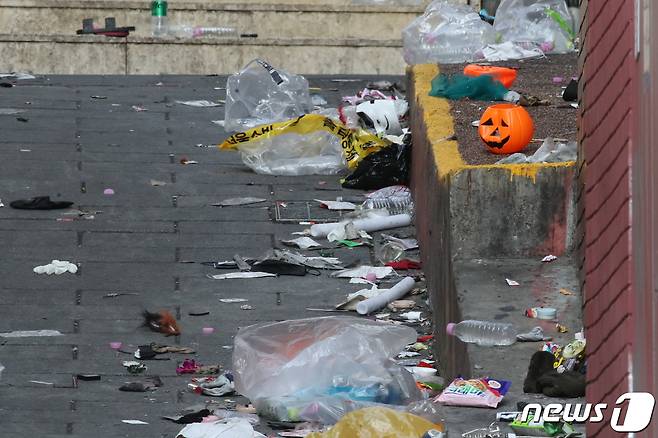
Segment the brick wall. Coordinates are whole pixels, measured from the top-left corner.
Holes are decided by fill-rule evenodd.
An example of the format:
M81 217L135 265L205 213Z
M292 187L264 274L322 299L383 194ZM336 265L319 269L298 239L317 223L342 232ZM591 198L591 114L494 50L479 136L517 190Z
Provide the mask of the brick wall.
M580 247L584 260L581 273L584 289L584 322L588 344L587 400L594 403L603 402L614 404L617 397L629 389L629 369L633 323L633 299L631 245L631 136L633 129L633 118L637 103L634 90L635 66L634 51L634 0L620 0L615 2L591 1L581 3L581 39L584 48L581 54L579 133L581 153L580 169L583 186L579 223L584 235ZM619 436L604 423L588 424L587 437Z

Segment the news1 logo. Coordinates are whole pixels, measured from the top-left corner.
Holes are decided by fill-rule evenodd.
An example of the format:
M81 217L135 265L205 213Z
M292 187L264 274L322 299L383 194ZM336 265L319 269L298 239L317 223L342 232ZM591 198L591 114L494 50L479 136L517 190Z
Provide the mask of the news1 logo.
M652 418L656 400L652 394L644 392L630 392L622 395L617 399L612 410L611 427L615 432L640 432L647 428ZM545 408L539 404L533 403L525 406L522 413L521 421L526 422L533 411L531 418L537 420L541 418L544 422L556 422L560 421L571 422L583 422L588 421L594 423L602 422L608 407L607 403L589 404L548 404ZM622 417L623 409L626 404L626 416Z

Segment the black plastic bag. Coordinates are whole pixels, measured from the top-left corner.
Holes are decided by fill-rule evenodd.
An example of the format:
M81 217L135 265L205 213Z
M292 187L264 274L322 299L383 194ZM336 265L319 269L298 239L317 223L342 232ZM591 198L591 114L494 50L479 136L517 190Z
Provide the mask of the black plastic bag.
M410 163L411 159L410 154L411 150L410 141L410 136L406 136L404 145L398 145L394 144L379 151L366 156L359 164L353 173L346 177L341 186L348 188L368 190L374 190L393 185L408 185Z

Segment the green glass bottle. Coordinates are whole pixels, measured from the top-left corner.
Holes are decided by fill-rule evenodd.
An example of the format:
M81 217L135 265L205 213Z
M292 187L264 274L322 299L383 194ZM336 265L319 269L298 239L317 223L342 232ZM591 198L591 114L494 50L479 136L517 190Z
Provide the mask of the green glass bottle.
M151 4L152 26L152 35L155 37L165 36L168 32L167 11L168 6L167 4L167 0L153 0Z

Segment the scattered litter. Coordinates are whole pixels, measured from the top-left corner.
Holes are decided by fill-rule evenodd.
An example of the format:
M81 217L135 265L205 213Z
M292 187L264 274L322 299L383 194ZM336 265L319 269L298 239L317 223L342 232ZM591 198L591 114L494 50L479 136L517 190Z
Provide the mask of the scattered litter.
M387 308L394 312L399 312L397 311L411 309L416 306L416 302L412 300L397 300L390 302L387 306Z
M77 374L75 379L82 381L99 381L101 380L101 376L97 374Z
M508 91L501 83L489 75L485 75L474 77L470 77L460 73L449 76L440 72L431 82L431 89L428 95L436 97L444 97L453 100L458 100L468 98L472 100L493 101L502 101Z
M306 114L299 117L266 125L261 125L246 131L237 133L225 140L219 147L223 149L231 149L240 151L244 163L256 173L274 175L288 175L293 176L317 174L322 175L335 175L346 168L355 168L364 157L383 148L387 147L389 143L362 129L349 129L340 122L318 114Z
M173 315L168 311L161 311L157 313L152 313L145 310L142 314L144 321L143 325L148 327L153 331L162 333L168 336L176 335L180 335L180 330L177 322Z
M516 281L506 278L506 281L509 286L518 286L521 284Z
M382 437L396 437L400 438L417 437L433 437L446 436L438 430L444 430L442 424L436 424L418 415L381 406L374 406L352 411L344 415L335 425L325 432L313 432L306 437L309 438ZM429 435L429 430L435 430L436 434Z
M13 115L22 113L27 112L24 110L15 109L9 108L0 108L0 115Z
M253 310L253 306L246 304L240 306L241 310Z
M34 210L47 210L62 209L70 207L74 203L69 201L51 201L50 196L41 196L28 199L23 199L17 200L10 202L10 207L15 209Z
M327 201L315 199L315 201L320 203L322 208L325 208L331 210L356 210L356 205L350 202L340 201Z
M152 376L145 379L145 381L133 382L127 382L119 387L119 391L128 392L144 392L155 391L159 387L163 386L163 382L159 376Z
M143 112L148 111L148 109L140 105L133 105L132 108L135 112Z
M496 162L496 164L512 164L535 163L549 163L573 161L577 160L577 144L574 140L566 143L558 143L550 137L545 139L543 143L532 156L527 156L522 153L515 153Z
M10 73L0 73L0 78L4 79L15 80L24 80L35 79L37 78L33 75L26 73L16 72L12 72Z
M512 384L508 381L491 379L486 378L474 379L469 380L460 378L456 378L439 396L434 399L434 401L445 405L475 407L485 407L496 408Z
M188 424L175 436L183 438L265 438L265 435L255 431L247 419L240 418L229 418L229 419L211 422L196 423Z
M538 326L533 328L533 329L526 333L521 333L517 335L517 341L524 342L550 341L552 338L549 336L545 336L542 328Z
M386 277L390 275L394 272L393 268L389 267L385 267L365 266L366 265L355 268L345 269L332 273L332 276L340 278L366 278L368 274L374 274L378 280Z
M326 99L322 96L318 94L312 94L310 95L311 99L311 102L313 106L324 106L328 103Z
M149 423L139 420L122 420L123 423L134 425L148 425Z
M386 306L391 302L399 299L403 297L413 288L415 281L412 277L406 277L389 289L379 290L377 295L360 302L356 306L356 311L362 315L367 315Z
M225 298L218 300L223 303L234 303L247 302L248 300L249 299L239 298Z
M222 127L225 127L225 121L223 120L215 120L213 121L210 122L212 123Z
M1 199L0 200L0 208L5 207L5 206Z
M575 295L575 293L574 292L570 290L565 288L561 288L559 291L560 294L568 296Z
M114 195L115 193L115 191L111 188L105 188L103 192L104 195Z
M405 351L400 353L396 356L399 358L408 358L420 356L420 353L413 351Z
M508 60L512 60L532 58L541 58L545 56L544 52L540 48L534 47L529 49L509 41L497 44L488 44L475 54L475 58L478 60L485 60L489 62L498 62Z
M553 255L548 255L544 257L543 256L542 262L551 262L557 259L557 257Z
M384 264L397 270L417 270L422 268L421 263L417 261L406 259L391 261Z
M54 385L54 383L53 382L49 382L34 380L30 380L29 383L39 384L44 385Z
M420 342L416 342L406 347L408 351L417 352L427 350L430 348L427 344Z
M222 207L231 206L237 206L254 204L263 202L268 201L263 198L249 197L241 197L239 198L233 198L225 199L218 203L210 204L213 206L218 206Z
M120 293L114 292L115 293L110 293L103 295L103 298L115 298L121 296L136 296L140 294L138 293L127 293L129 292L124 293Z
M524 315L530 318L534 318L544 320L553 320L557 318L557 311L555 308L547 307L533 307L533 308L526 309Z
M208 279L209 278L217 280L232 279L246 279L268 277L275 277L278 275L266 272L233 272L231 273L215 275L208 275Z
M147 366L142 363L135 361L125 361L121 364L127 369L130 374L140 374L146 371L147 370Z
M93 95L89 97L93 98L91 99L102 100L107 99L107 96L95 95Z
M21 122L26 123L30 120L29 119L24 117L17 117L16 120ZM21 151L29 151L31 150L27 150L21 149Z
M122 342L110 342L110 348L114 350L120 350L122 347Z
M299 248L304 250L315 247L321 247L321 245L314 240L309 237L303 236L305 237L300 237L295 239L289 240L283 240L282 243L289 246L296 246Z
M20 330L22 331L17 331L0 333L0 338L27 338L31 337L52 336L65 336L57 330Z
M176 103L187 106L196 107L204 107L202 108L211 107L215 107L222 106L224 102L213 102L206 100L199 100L183 101L177 100Z
M233 393L235 390L233 375L229 373L225 373L216 377L209 377L193 378L188 385L189 389L198 394L209 395L209 396L218 397Z
M308 81L301 75L293 74L281 69L275 68L265 61L260 59L255 59L247 64L239 73L228 76L226 87L225 128L229 131L240 131L253 128L257 126L290 119L309 113L313 106L309 92Z
M372 232L392 228L402 227L410 225L412 219L410 214L400 214L399 215L387 216L377 216L364 219L357 219L351 222L355 229L367 232ZM338 228L346 226L347 222L340 222L338 223L316 224L311 226L311 237L325 237Z
M215 329L212 327L203 327L202 329L202 333L205 335L209 335L214 333Z
M198 164L198 161L188 159L184 157L180 159L180 164L185 165L191 165Z
M167 184L166 182L153 179L150 179L150 184L155 187L160 186L164 186Z
M417 239L413 238L409 238L403 239L399 238L386 234L382 233L380 236L389 242L393 242L401 246L404 250L417 249L418 247L418 243Z
M483 21L471 6L450 3L442 0L435 0L427 6L424 14L412 21L402 32L404 60L410 65L431 63L458 63L472 61L474 57L474 53L487 44L494 43L496 39L496 35L491 25Z
M199 364L193 359L186 359L181 363L179 363L176 369L176 373L179 375L182 374L218 374L221 368L221 365L203 365Z
M345 317L322 317L287 321L263 323L241 328L235 338L233 363L236 379L236 391L250 399L260 414L279 421L315 421L327 424L334 424L343 415L333 410L349 400L353 403L368 401L377 401L389 404L401 405L420 395L415 383L403 369L393 364L381 366L416 338L416 331L408 327L386 324L361 318ZM380 399L372 389L385 385L394 396ZM333 387L341 394L326 390ZM319 411L311 407L322 405Z
M67 272L74 274L78 271L78 267L76 264L66 261L52 260L50 264L40 266L36 266L33 270L36 274L45 274L50 275L54 274L56 275L60 275Z
M565 333L569 331L569 329L564 325L560 324L556 324L556 329L558 332L559 333Z
M422 321L422 312L420 311L411 311L413 312L408 312L400 314L399 317L408 321Z

